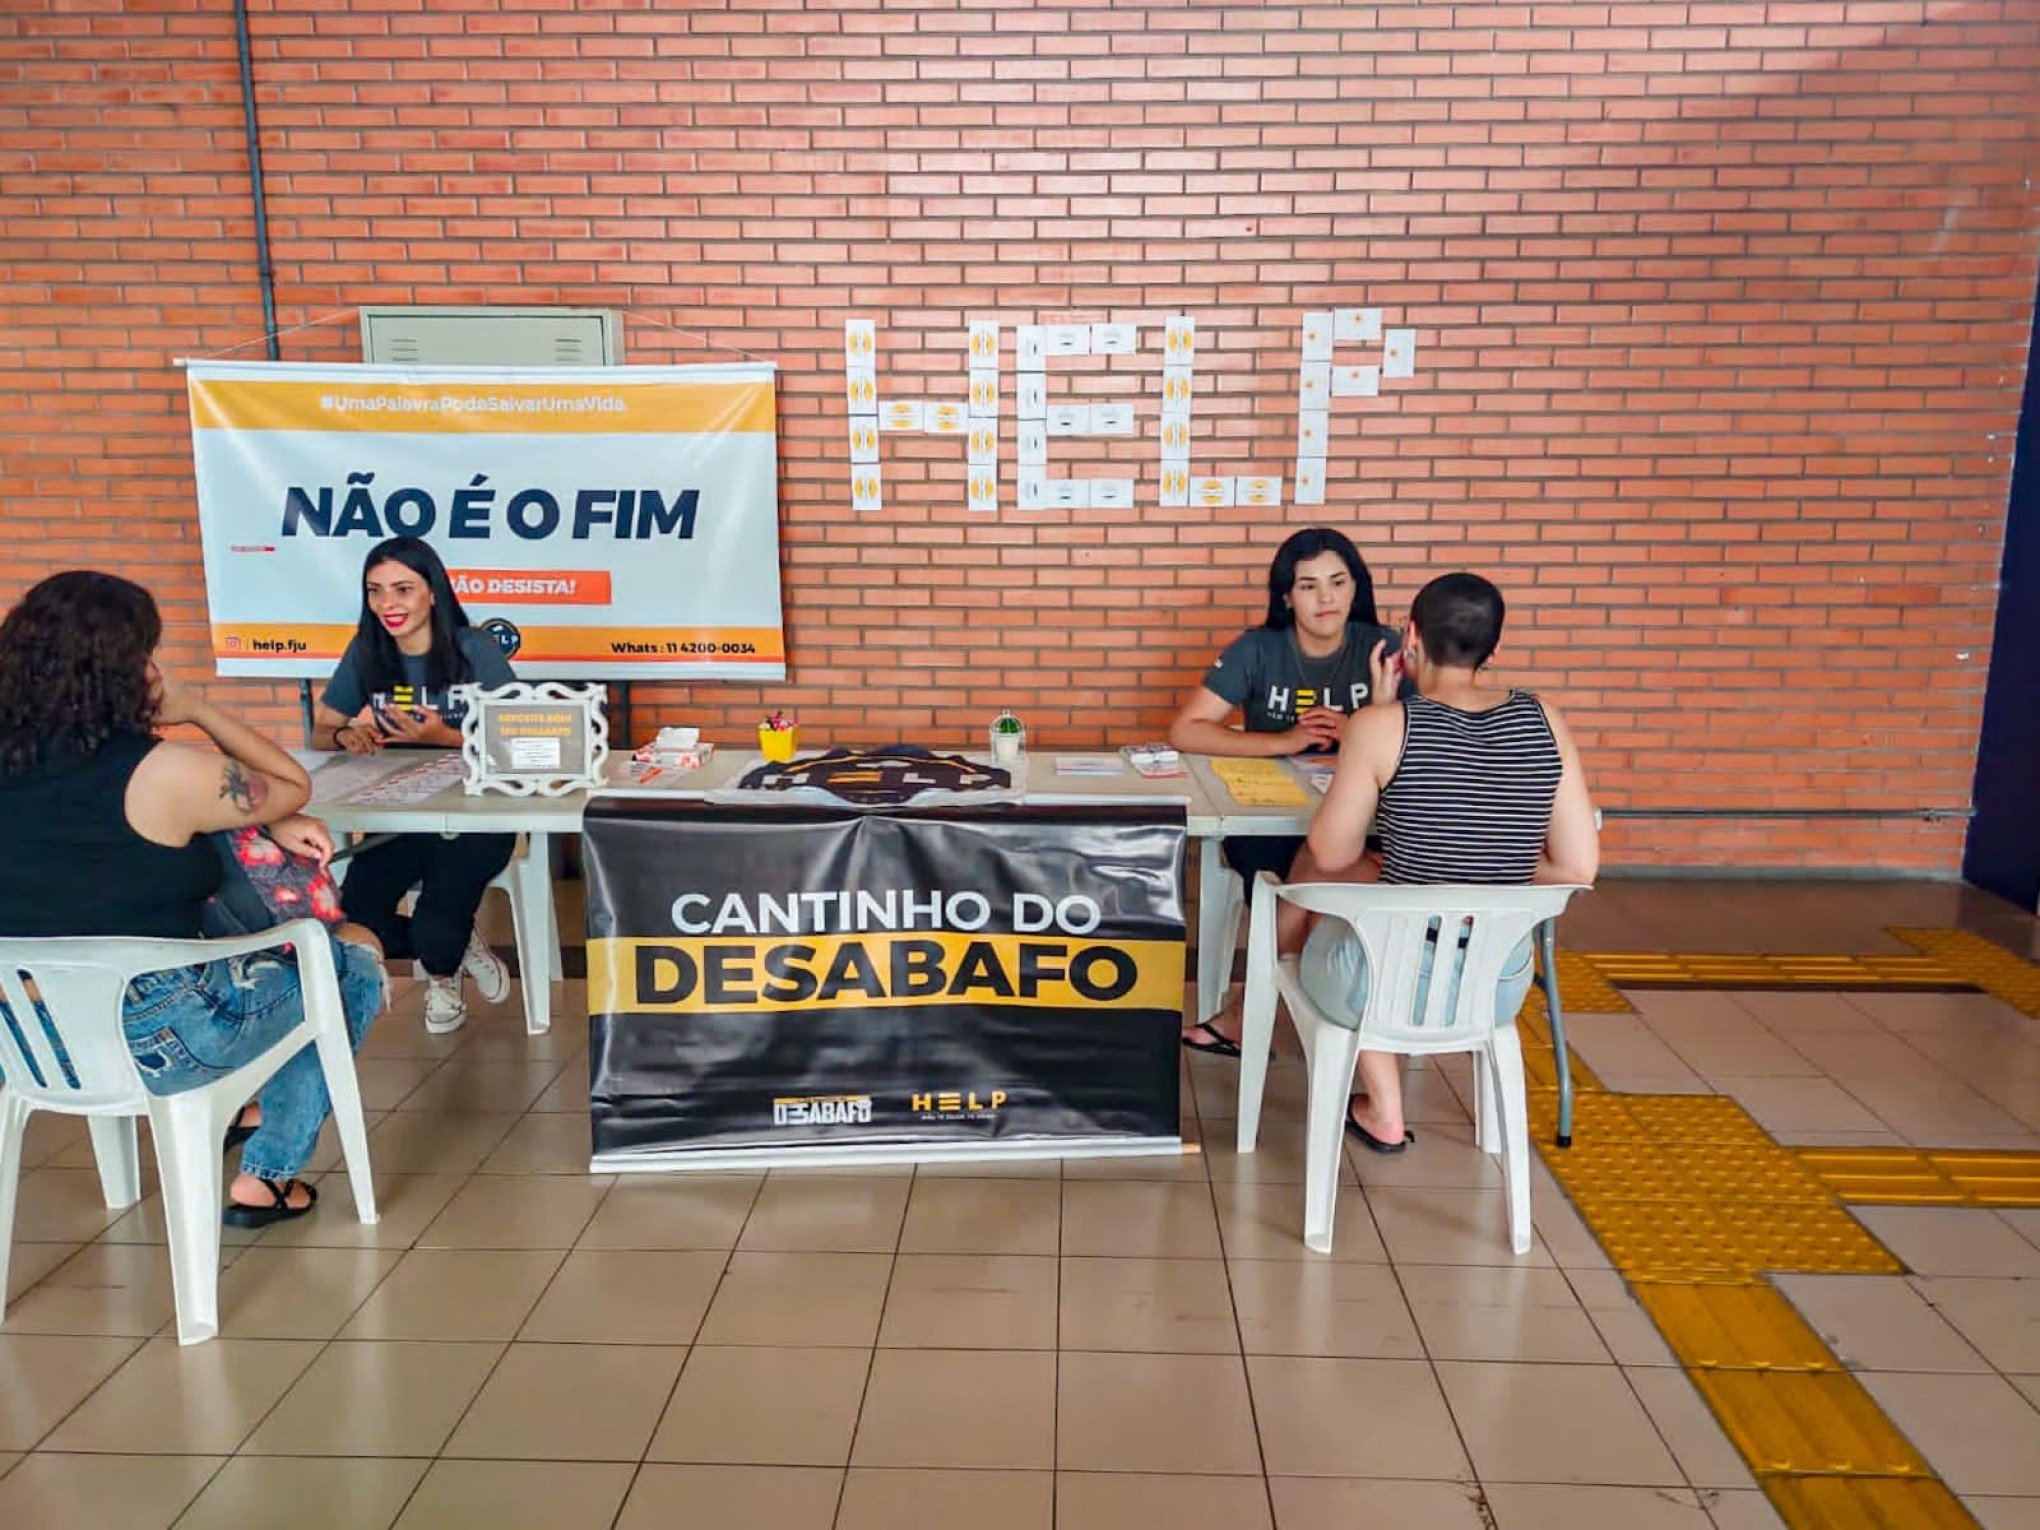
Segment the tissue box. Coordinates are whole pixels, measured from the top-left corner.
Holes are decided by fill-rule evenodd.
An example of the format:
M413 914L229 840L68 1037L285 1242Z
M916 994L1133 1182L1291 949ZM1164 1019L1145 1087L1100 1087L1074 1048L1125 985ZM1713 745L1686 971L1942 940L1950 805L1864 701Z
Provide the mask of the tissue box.
M641 763L665 770L680 771L699 769L713 756L714 744L700 741L698 728L662 729L653 743L639 748L633 756ZM683 743L673 735L684 735L687 741Z

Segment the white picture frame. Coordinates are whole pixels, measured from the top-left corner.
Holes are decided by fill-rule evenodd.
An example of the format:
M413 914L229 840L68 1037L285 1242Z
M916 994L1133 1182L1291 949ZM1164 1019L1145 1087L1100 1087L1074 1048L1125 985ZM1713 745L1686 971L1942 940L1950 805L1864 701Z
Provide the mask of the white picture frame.
M602 787L608 750L605 685L570 685L558 682L516 683L490 688L473 685L455 687L454 695L466 705L462 725L462 758L465 769L464 790L471 795L492 791L514 796L555 796Z

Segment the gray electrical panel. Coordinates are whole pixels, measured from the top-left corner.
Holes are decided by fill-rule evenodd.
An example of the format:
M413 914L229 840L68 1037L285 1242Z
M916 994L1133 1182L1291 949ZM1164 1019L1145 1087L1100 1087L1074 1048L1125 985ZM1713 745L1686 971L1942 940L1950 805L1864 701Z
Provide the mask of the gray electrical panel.
M359 310L364 362L396 365L464 365L518 367L621 365L623 360L622 314L617 310L534 307L364 306Z

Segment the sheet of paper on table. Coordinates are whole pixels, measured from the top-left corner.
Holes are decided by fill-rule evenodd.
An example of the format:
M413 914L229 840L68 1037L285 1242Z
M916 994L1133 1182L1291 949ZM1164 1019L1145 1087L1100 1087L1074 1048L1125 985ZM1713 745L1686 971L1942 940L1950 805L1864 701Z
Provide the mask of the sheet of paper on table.
M1321 795L1327 792L1336 770L1336 762L1328 758L1294 759L1292 765L1307 787Z
M611 756L609 763L607 789L614 790L661 792L665 791L699 793L706 773L700 766L685 768Z
M1217 758L1211 761L1211 769L1239 805L1246 807L1307 807L1313 800L1283 761L1269 759Z
M1060 776L1087 776L1110 777L1124 774L1124 767L1117 757L1106 755L1060 755L1055 758L1056 774Z
M396 752L369 755L325 754L310 752L294 752L294 756L311 771L315 804L350 800L354 793L414 768L417 763Z
M326 801L344 801L355 805L406 806L420 804L465 781L465 764L460 754L456 752L439 756L380 778L340 795L318 794ZM330 771L356 762L350 760L339 766L330 766L318 773L323 777Z

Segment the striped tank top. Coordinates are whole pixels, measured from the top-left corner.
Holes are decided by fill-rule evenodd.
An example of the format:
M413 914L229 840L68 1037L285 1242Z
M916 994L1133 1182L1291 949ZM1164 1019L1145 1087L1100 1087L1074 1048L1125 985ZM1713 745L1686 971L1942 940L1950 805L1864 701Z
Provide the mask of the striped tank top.
M1405 732L1400 762L1380 796L1379 829L1383 844L1383 881L1398 884L1456 883L1519 884L1530 882L1547 833L1561 770L1559 751L1540 702L1529 692L1512 691L1504 704L1483 713L1468 713L1416 695L1404 700Z

